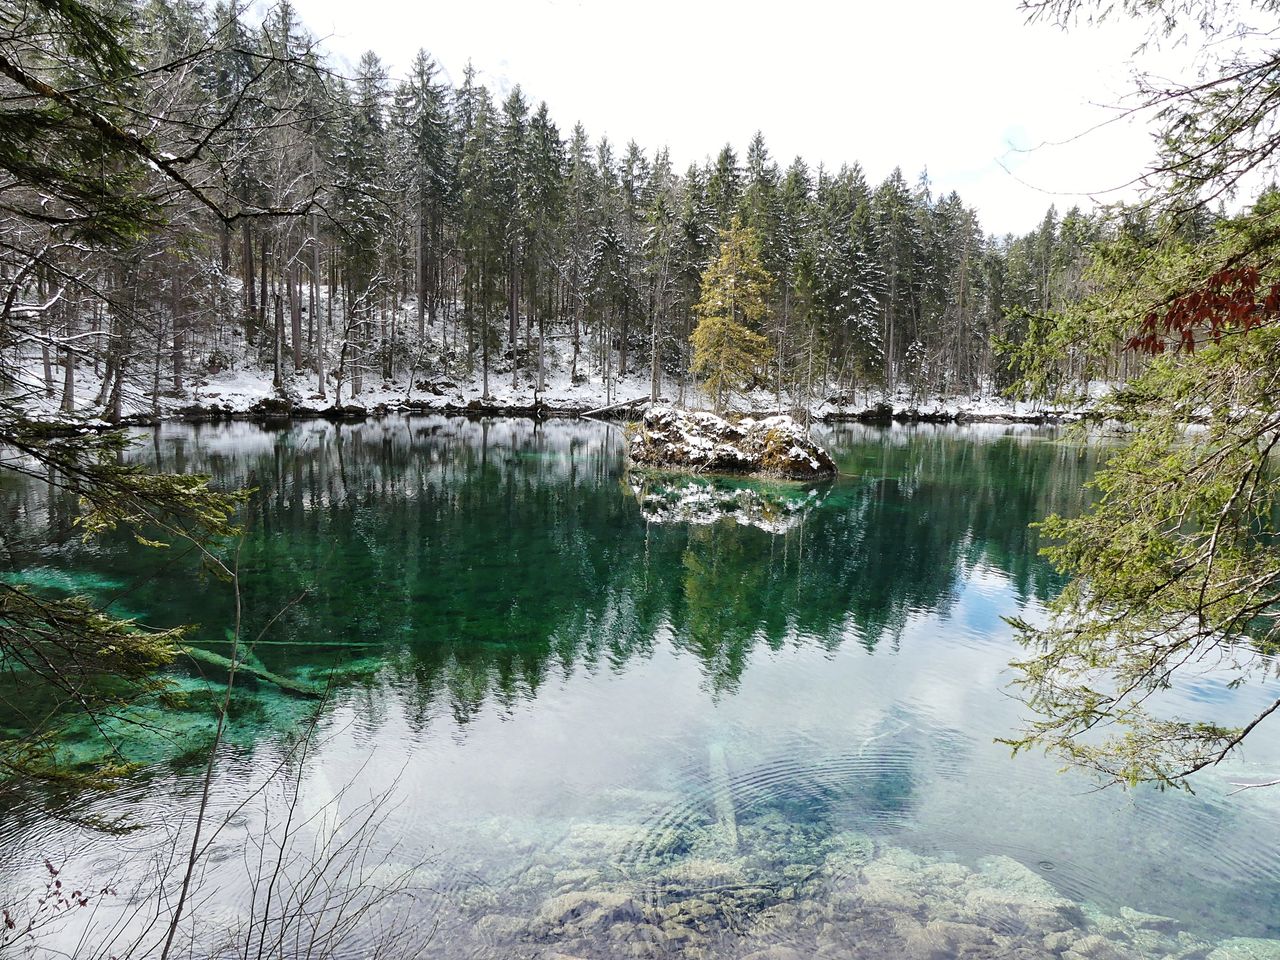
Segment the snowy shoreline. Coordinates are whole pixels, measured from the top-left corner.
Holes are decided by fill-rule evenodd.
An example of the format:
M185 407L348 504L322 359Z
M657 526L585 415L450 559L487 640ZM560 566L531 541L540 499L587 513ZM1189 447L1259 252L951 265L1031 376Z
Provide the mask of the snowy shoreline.
M513 388L510 382L492 377L487 398L480 378L419 378L412 382L375 380L353 397L344 388L341 399L319 395L313 378L306 375L287 376L278 388L268 370L244 368L201 376L179 395L130 396L121 404L120 419L110 423L100 406L75 403L71 415L63 411L59 391L51 397L34 376L26 383L19 405L27 417L48 427L76 429L147 425L162 422L206 422L229 421L276 422L307 419L354 420L400 413L487 417L572 418L590 415L610 419L637 419L650 400L651 387L647 376L633 376L606 384L596 377L549 376L544 391L527 382ZM949 397L923 396L906 391L891 395L874 390L847 396L833 396L807 404L784 397L781 405L772 391L755 391L738 398L731 413L759 418L788 413L813 422L919 423L1057 423L1077 421L1087 414L1087 407L1056 407L1011 400L983 393ZM665 381L657 403L699 409L711 406L698 392L687 388L683 399L676 385ZM86 370L78 372L73 396L86 399L100 393L100 382Z
M614 420L635 420L650 403L648 395L615 404L603 410L591 402L561 405L551 401L514 402L476 397L464 402L439 402L417 396L365 403L348 401L321 407L309 402L293 403L277 397L247 405L189 403L159 412L132 412L113 422L94 415L68 415L54 411L32 411L30 420L49 427L112 429L117 427L153 425L168 422L202 423L235 422L267 423L317 419L355 421L397 414L442 415L472 417L554 418L575 419L587 417ZM1074 423L1084 418L1088 411L1077 409L1037 408L985 398L975 402L963 397L937 400L925 405L879 401L871 405L838 407L823 403L809 413L810 422L886 424L1013 423L1040 425ZM796 412L793 407L738 407L733 413L758 419ZM664 393L656 403L669 406L673 400Z

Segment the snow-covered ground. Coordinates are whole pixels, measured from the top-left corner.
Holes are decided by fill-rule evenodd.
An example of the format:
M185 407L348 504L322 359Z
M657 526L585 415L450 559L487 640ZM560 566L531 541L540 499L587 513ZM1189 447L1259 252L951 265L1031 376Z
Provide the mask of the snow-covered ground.
M321 397L315 374L305 370L285 376L281 388L274 387L272 369L244 356L231 367L215 372L192 370L185 378L182 394L174 393L168 370L159 374L160 397L152 397L157 379L152 371L135 371L122 392L121 415L130 420L323 415L336 412L348 416L396 410L501 413L527 413L536 408L548 414L582 414L620 403L644 404L651 396L648 365L621 378L612 375L608 383L580 356L576 376L571 376L567 342L551 341L547 347L545 389L537 390L537 369L521 370L513 387L510 369L491 369L487 396L479 369L468 374L427 372L385 380L366 369L361 390L353 395L349 378L339 392L331 370ZM1078 417L1084 410L1078 407L1052 407L1008 400L990 391L960 396L918 396L904 390L892 395L876 390L816 396L809 402L783 394L780 402L772 390L759 390L734 398L734 411L759 415L787 412L818 420L889 418L933 420L1030 420ZM52 391L47 390L41 358L35 355L20 369L17 389L9 391L34 418L51 422L63 419L64 369L54 364L51 371ZM72 407L77 421L95 423L104 415L101 377L84 361L75 371ZM712 405L695 387L664 377L659 402L706 409Z

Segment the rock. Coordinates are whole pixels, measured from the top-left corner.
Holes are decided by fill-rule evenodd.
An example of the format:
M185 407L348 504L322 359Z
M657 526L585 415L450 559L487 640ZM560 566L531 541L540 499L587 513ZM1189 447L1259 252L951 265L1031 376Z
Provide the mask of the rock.
M933 921L925 925L925 931L930 937L942 941L950 957L958 953L977 950L994 942L992 932L988 929L974 924L945 921Z
M935 931L931 931L915 919L908 917L898 917L894 923L894 931L901 940L902 946L896 953L905 960L945 960L950 955L944 938Z
M1179 931L1174 940L1174 947L1170 950L1174 956L1188 960L1204 960L1213 947L1213 945L1186 931Z
M745 882L746 876L741 866L737 863L696 857L689 857L681 860L658 874L659 880L682 887L692 889L734 885Z
M515 940L525 931L525 924L520 918L501 914L490 914L479 918L474 925L475 932L483 939L492 943L501 944Z
M774 934L782 930L787 930L798 927L803 923L804 911L793 903L777 903L753 915L753 928L757 930L767 930Z
M1185 956L1194 951L1187 951L1172 935L1162 932L1148 929L1134 928L1128 934L1126 939L1131 950L1141 957L1160 957ZM1202 944L1199 956L1202 957L1208 952L1206 944Z
M914 913L923 907L925 890L921 874L926 861L908 851L897 848L890 848L880 857L866 864L862 870L862 883L854 888L864 904L881 909L906 913Z
M293 413L293 403L286 397L264 397L256 402L249 408L248 413L255 418L270 419L288 419Z
M565 862L578 862L590 869L597 869L602 861L614 859L632 844L644 842L649 853L654 856L662 855L681 842L681 838L672 830L670 838L666 836L646 835L638 826L603 822L584 822L574 824L561 842L559 853Z
M1133 928L1160 931L1176 931L1182 924L1174 918L1141 912L1123 905L1120 910L1121 917Z
M1280 940L1274 939L1250 938L1236 937L1223 941L1207 955L1206 960L1280 960Z
M651 406L631 435L628 450L632 464L643 467L770 476L796 480L828 479L837 473L836 466L826 451L812 442L804 428L789 416L776 416L758 420L745 418L735 423L709 413L682 410L663 406Z
M1131 925L1119 918L1104 912L1095 905L1086 902L1082 908L1088 926L1092 931L1106 935L1123 935L1132 929Z
M872 838L858 831L843 831L830 837L826 845L827 851L823 866L830 872L837 875L851 873L871 861L875 852L875 844Z
M1049 882L1018 861L1006 856L985 857L978 862L979 872L973 877L976 882L1006 892L1024 894L1029 897L1045 899L1059 898L1057 892Z
M746 955L741 960L806 960L804 955L792 947L778 945L755 951Z
M537 921L545 927L554 928L576 925L583 928L608 926L616 921L634 921L643 918L643 913L632 897L621 892L609 891L574 891L548 899L537 913Z
M326 419L331 420L356 419L364 418L368 413L367 409L361 404L350 402L345 404L336 404L321 411L321 415Z
M1044 948L1055 954L1060 954L1072 947L1079 937L1075 931L1060 931L1047 934L1043 939Z
M1079 939L1063 954L1064 960L1124 960L1129 954L1120 950L1114 942L1098 934L1093 934Z
M552 883L563 892L574 889L580 889L600 879L599 871L587 868L579 868L557 871L552 878Z
M863 904L883 910L896 911L913 914L922 909L925 901L918 895L910 891L898 888L891 883L879 880L867 881L856 890Z
M1063 898L1051 900L1023 899L1019 895L990 890L976 890L970 892L965 901L968 914L978 922L1020 932L1048 932L1068 930L1083 923L1083 915L1076 904Z
M1085 924L1085 916L1080 906L1073 901L1058 894L1054 887L1033 871L1009 857L999 856L979 860L979 871L970 875L964 882L964 904L967 913L979 922L995 925L1003 931L1023 931L1043 933L1067 930Z

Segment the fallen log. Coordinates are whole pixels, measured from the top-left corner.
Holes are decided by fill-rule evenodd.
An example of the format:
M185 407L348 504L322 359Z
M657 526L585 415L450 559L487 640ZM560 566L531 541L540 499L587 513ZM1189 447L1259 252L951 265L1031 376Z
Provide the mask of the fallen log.
M215 666L230 671L234 668L235 672L249 675L272 684L284 690L297 695L312 698L320 698L324 693L312 685L285 677L260 667L256 667L242 661L234 662L230 659L204 649L188 646L180 646L179 651L190 659Z
M648 403L650 398L646 396L642 396L608 405L587 411L580 415L584 417L590 417L594 415L628 407Z

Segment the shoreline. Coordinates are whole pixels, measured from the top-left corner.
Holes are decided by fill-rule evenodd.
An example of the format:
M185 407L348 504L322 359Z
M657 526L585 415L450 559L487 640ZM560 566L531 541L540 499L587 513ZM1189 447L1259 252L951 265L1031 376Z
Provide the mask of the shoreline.
M397 413L473 417L637 419L650 404L652 385L649 375L637 373L606 381L590 373L566 374L563 363L553 364L540 387L527 375L513 381L508 370L495 370L488 380L472 372L464 378L425 373L408 377L369 378L353 398L348 383L322 394L308 371L296 371L275 382L271 370L249 364L199 375L154 397L160 381L146 385L135 383L121 397L113 419L99 400L105 392L101 376L89 366L76 370L74 381L58 390L40 374L33 360L15 386L9 403L31 421L51 430L149 426L166 422L241 422L274 423L296 420L354 421ZM962 392L938 393L902 388L890 392L880 388L839 391L823 388L807 398L792 397L762 387L738 394L728 416L762 418L785 413L804 423L933 424L970 423L1059 424L1088 418L1092 400L1027 402L1003 397L989 384ZM710 410L710 400L694 384L679 385L664 375L656 404ZM1090 384L1086 396L1099 397L1107 385ZM69 398L74 413L62 411Z
M29 415L32 422L50 430L108 430L120 428L156 426L165 423L219 423L242 422L274 424L321 419L333 422L355 422L398 414L455 416L482 418L505 417L541 420L554 419L592 419L614 421L634 420L650 402L647 397L599 408L587 404L513 403L500 400L434 403L415 398L399 402L351 403L322 407L275 398L265 398L239 409L228 404L189 404L158 413L129 413L113 423L99 416L69 416L33 410ZM810 411L809 423L857 423L890 425L992 423L1055 425L1077 422L1088 417L1087 410L1065 409L1021 410L1009 403L1009 409L992 409L989 401L968 404L956 399L929 406L894 405L883 402L860 408L839 408ZM792 412L786 409L753 407L732 413L757 419Z

